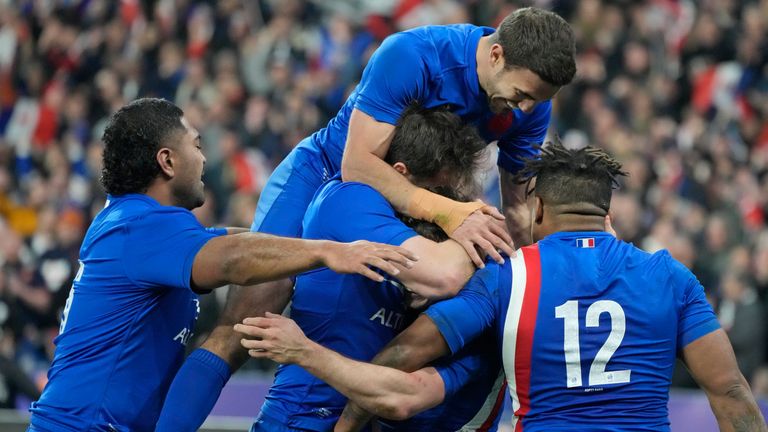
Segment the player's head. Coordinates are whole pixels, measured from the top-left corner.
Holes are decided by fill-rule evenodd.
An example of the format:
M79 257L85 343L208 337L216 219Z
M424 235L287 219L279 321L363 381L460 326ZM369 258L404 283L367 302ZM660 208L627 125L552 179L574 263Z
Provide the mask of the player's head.
M527 160L519 176L527 185L528 202L531 212L531 235L534 242L556 231L603 230L608 213L613 189L617 186L618 177L626 175L620 163L603 150L589 146L579 149L567 149L559 141L542 147L540 157Z
M474 187L474 175L486 144L475 128L462 122L459 116L443 108L425 109L413 104L403 112L398 123L385 160L399 172L409 177L412 183L422 187L448 185L466 192Z
M517 108L529 113L538 103L552 98L559 88L570 83L575 75L575 39L571 27L565 20L555 13L536 8L529 7L516 10L505 18L494 33L489 36L489 48L478 53L478 77L482 86L488 97L491 110L498 113Z
M184 117L181 109L166 100L150 98L136 100L121 108L111 117L103 135L104 146L101 183L108 194L121 195L132 193L146 193L152 187L163 187L172 204L189 209L199 207L204 201L204 193L201 178L205 159L200 150L200 135Z

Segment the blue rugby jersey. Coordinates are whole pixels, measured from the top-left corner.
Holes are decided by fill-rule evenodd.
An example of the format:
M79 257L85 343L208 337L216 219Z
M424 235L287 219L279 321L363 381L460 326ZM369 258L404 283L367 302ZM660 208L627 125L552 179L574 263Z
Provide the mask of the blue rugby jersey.
M569 430L660 431L669 430L667 411L668 392L677 352L689 343L719 328L714 312L706 301L703 288L690 271L676 261L665 251L649 254L602 232L560 232L546 237L535 245L522 248L517 257L501 265L490 262L474 276L457 297L434 305L426 312L436 324L454 353L488 328L495 329L499 351L507 376L516 430L535 431Z
M408 324L401 285L395 280L391 279L378 283L359 275L342 275L323 267L297 276L291 308L291 316L310 339L354 359L368 361ZM398 219L393 208L382 195L368 185L335 179L328 182L318 191L306 213L303 224L303 238L348 242L366 240L397 245L418 234ZM275 421L291 428L311 430L332 430L346 402L346 398L322 381L295 365L280 365L262 408L262 413Z
M168 387L183 359L184 348L192 333L199 310L198 296L190 289L192 264L197 253L208 240L227 232L203 228L190 211L179 207L163 206L147 195L129 194L108 198L107 206L97 215L87 232L80 250L80 267L65 307L53 362L48 373L48 381L40 399L31 405L31 425L37 431L153 431Z

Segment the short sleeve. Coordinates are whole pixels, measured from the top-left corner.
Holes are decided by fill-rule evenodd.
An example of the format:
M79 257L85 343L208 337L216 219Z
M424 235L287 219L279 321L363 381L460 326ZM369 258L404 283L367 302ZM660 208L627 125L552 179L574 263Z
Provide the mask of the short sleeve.
M158 288L162 287L190 289L192 267L195 257L199 251L209 240L223 234L221 230L208 230L199 223L192 213L185 209L166 207L148 214L128 224L126 241L123 252L125 273L138 286L146 288Z
M455 356L451 357L446 361L434 366L443 380L445 387L445 401L453 396L461 389L473 380L477 376L477 372L483 370L489 366L485 364L485 351L477 349L464 349Z
M428 79L427 67L423 51L419 47L419 39L407 34L396 34L387 38L375 52L365 68L359 85L355 108L369 115L378 121L395 125L406 107L413 102L422 100L426 90Z
M497 315L497 301L495 293L498 281L500 267L497 263L486 262L485 268L478 270L468 282L456 297L434 304L424 312L435 324L447 343L453 355L486 330L492 328Z
M403 223L397 216L393 208L379 192L367 185L355 182L345 182L333 186L334 190L324 196L314 216L315 221L306 221L305 237L332 240L342 242L351 242L359 240L365 240L394 245L400 245L406 240L417 235L415 231Z
M515 118L511 126L498 142L499 151L498 158L498 166L514 175L524 166L524 160L539 155L536 146L541 146L545 140L550 121L551 111L551 101L546 101L538 104L530 114L526 114L518 110L514 110Z
M677 347L681 349L699 338L719 329L720 325L711 306L707 301L703 287L694 275L683 265L669 257L671 271L673 275L673 281L677 285L676 289L682 289L680 299L682 303L678 321Z

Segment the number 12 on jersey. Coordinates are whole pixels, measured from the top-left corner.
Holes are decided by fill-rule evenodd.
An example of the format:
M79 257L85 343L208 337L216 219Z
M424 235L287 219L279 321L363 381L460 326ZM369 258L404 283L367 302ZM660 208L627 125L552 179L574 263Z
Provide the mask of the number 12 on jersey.
M617 302L610 300L599 300L590 305L586 314L586 327L599 327L600 317L603 313L608 313L610 317L611 330L609 336L596 355L591 364L589 374L589 386L625 383L630 382L631 370L606 371L606 366L624 338L626 327L626 322L624 310ZM566 366L566 382L568 388L582 387L581 356L580 352L579 331L578 301L570 300L555 308L555 317L564 320L564 350Z

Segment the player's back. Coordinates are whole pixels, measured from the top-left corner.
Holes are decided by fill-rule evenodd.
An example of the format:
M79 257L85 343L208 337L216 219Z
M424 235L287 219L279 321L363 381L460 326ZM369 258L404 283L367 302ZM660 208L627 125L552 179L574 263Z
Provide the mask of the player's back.
M716 320L695 277L665 251L651 255L606 233L590 232L561 232L546 237L535 246L523 248L525 267L522 272L520 259L512 263L512 300L509 305L520 304L521 317L516 326L511 306L507 313L503 347L513 407L523 418L524 430L668 430L667 405L669 386L677 352L687 343L717 328ZM521 336L526 323L535 321L532 339Z

